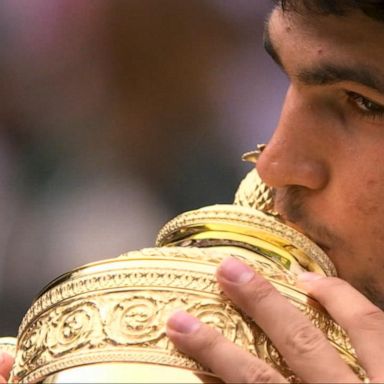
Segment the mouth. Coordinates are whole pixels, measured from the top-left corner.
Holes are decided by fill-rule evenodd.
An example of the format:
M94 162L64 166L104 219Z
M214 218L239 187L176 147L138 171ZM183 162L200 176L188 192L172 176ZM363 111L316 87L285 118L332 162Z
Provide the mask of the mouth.
M329 254L331 250L330 246L324 242L324 240L319 238L319 236L316 236L308 230L294 222L291 221L282 215L279 215L279 219L285 224L290 227L294 229L305 236L317 245L321 250L327 254Z
M314 242L322 251L328 255L330 254L331 250L331 248L327 245L323 243L312 238L306 234L305 234L308 238Z

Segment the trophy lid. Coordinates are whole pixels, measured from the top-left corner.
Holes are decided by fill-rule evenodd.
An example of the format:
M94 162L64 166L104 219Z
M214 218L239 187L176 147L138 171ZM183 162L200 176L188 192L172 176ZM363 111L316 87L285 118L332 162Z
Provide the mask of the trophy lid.
M234 204L218 204L183 213L167 223L159 232L156 242L156 246L181 245L182 240L191 239L214 239L223 241L232 240L239 246L247 247L248 243L255 244L255 239L267 242L287 251L307 270L331 276L337 276L336 268L324 251L304 234L285 224L273 207L273 190L262 181L255 168L242 180L235 196Z

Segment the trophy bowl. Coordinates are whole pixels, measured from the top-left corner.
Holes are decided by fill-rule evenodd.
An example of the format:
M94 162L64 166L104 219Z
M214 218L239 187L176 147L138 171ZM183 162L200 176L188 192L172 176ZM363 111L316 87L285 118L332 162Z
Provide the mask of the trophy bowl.
M165 325L168 318L174 311L182 309L216 328L231 341L269 363L291 382L299 380L290 369L278 351L261 329L222 294L215 278L215 270L222 260L230 255L247 263L267 279L320 329L345 360L360 377L365 376L345 333L317 302L296 286L296 277L300 272L311 271L328 276L336 275L335 268L324 252L303 234L286 225L267 208L270 197L265 195L267 191L253 171L241 185L236 195L235 204L215 205L181 214L163 227L158 236L155 247L131 251L116 258L100 261L77 268L57 278L43 289L26 314L20 326L17 341L14 366L10 378L11 382L75 383L79 382L170 383L219 383L220 379L207 369L177 350L166 336ZM259 195L256 202L251 199Z

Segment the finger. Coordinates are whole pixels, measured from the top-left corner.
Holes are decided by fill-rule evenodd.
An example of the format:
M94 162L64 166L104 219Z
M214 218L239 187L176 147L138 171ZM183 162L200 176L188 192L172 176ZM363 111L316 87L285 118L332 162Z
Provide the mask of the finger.
M216 330L201 322L197 319L184 312L177 312L168 320L167 327L167 335L180 350L198 361L204 366L208 368L226 382L245 383L286 383L287 381L276 371L271 368L268 364L230 342Z
M10 371L11 371L14 360L9 354L4 352L0 352L0 376L2 376L6 381L9 377Z
M364 367L371 381L384 381L384 370L382 362L382 352L384 349L384 312L374 305L368 299L346 282L337 278L323 278L317 274L306 273L299 277L300 285L306 289L309 295L313 297L325 307L333 319L342 326L347 333L356 352L360 362Z
M336 350L332 347L323 333L317 328L295 307L285 298L266 280L255 272L248 266L233 258L226 258L217 270L217 278L224 292L231 300L248 314L265 332L283 356L293 371L306 382L354 382L359 381L357 377L342 359Z

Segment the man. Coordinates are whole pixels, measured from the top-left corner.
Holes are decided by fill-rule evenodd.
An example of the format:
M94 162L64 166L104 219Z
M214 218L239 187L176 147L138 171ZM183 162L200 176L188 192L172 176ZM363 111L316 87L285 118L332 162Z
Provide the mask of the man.
M277 3L266 28L265 39L266 49L289 77L290 84L277 130L258 161L257 168L265 182L276 189L276 209L297 228L306 233L326 251L338 270L340 278L325 278L307 273L300 277L300 284L324 306L335 320L347 331L361 364L365 369L371 382L384 382L384 367L382 356L384 349L384 314L380 308L384 308L384 203L384 38L384 1L359 1L286 0ZM270 284L243 264L233 259L227 259L218 269L217 278L225 294L252 317L265 331L283 355L290 366L304 382L359 382L358 378L344 362L319 331L281 296ZM184 313L180 312L173 315L168 322L168 335L179 349L198 360L227 382L285 382L284 378L263 362L224 339L219 333Z
M265 36L267 50L286 73L291 82L276 132L257 163L258 171L267 184L276 188L276 209L297 228L306 233L326 251L336 266L341 279L325 278L309 273L300 276L300 284L326 308L332 316L348 333L361 363L372 382L384 382L384 366L381 355L384 348L384 315L380 308L384 308L384 283L382 277L384 266L384 207L381 203L384 195L384 43L384 1L363 0L359 1L285 0L277 3L268 23ZM359 380L317 329L267 282L248 267L233 259L226 259L218 269L217 278L225 294L252 317L265 331L284 356L289 365L304 382L358 382ZM183 312L177 312L168 321L168 335L178 348L198 360L227 382L285 382L284 378L263 362L224 339L219 333ZM5 377L9 369L9 359L0 364L0 375Z

